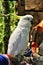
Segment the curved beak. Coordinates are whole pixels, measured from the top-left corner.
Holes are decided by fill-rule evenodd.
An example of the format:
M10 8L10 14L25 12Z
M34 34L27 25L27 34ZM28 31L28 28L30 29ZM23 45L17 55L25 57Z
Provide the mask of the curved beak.
M31 22L32 26L34 22L34 19L32 19Z

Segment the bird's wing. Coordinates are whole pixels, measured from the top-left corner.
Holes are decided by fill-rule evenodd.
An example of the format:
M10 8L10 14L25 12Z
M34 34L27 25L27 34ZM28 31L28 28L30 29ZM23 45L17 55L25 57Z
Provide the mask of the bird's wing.
M22 30L20 38L21 36L20 40L20 44L19 42L18 47L16 51L14 52L16 53L20 54L18 53L23 54L24 54L24 52L27 47L28 42L27 39L27 34L25 30L23 28Z
M17 50L19 43L20 45L21 39L21 31L18 29L16 29L12 34L9 40L8 49L8 54L13 54L11 55L18 54L14 52Z

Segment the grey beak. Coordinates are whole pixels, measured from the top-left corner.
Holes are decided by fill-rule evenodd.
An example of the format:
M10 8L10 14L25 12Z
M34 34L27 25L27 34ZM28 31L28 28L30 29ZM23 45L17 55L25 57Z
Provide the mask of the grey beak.
M34 22L34 19L32 19L31 22L32 26Z

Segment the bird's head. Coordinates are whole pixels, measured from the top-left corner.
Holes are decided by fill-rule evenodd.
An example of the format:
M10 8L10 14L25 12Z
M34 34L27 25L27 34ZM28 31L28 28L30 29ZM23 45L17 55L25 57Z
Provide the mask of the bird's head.
M33 20L34 22L33 17L32 15L26 15L22 18L25 20L27 20L31 22L31 24L33 24Z
M33 16L31 15L24 15L26 16L22 16L19 22L19 26L20 25L24 27L31 26L29 25L33 24Z

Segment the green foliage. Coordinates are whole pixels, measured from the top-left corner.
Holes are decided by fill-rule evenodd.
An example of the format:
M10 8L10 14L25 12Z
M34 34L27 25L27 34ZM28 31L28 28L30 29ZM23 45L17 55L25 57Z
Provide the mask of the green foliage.
M13 31L16 27L18 23L18 20L15 10L14 13L15 11L14 16L11 16L11 31Z
M0 53L2 53L3 43L4 31L4 19L5 18L1 17L1 15L0 16ZM0 14L1 14L3 13L3 8L1 0L0 2Z
M18 23L17 11L16 13L15 9L16 1L12 1L12 3L10 0L10 10L11 8L10 13L13 13L13 17L11 14L10 19L10 23L11 27L10 25L11 29L11 33L14 29L15 30L16 27ZM12 11L11 12L11 10L12 10Z
M10 16L10 26L11 34L13 30L15 30L16 27L18 23L18 19L17 12L15 10L16 1L9 1L10 13L9 12ZM4 34L4 26L5 26L4 22L4 18L3 13L4 15L4 9L2 4L3 2L2 1L4 0L1 0L0 3L0 53L2 53L4 48L4 40L3 42Z
M0 17L0 54L2 51L3 46L3 42L4 32L4 23L3 18ZM1 47L1 45L2 45L2 46Z

